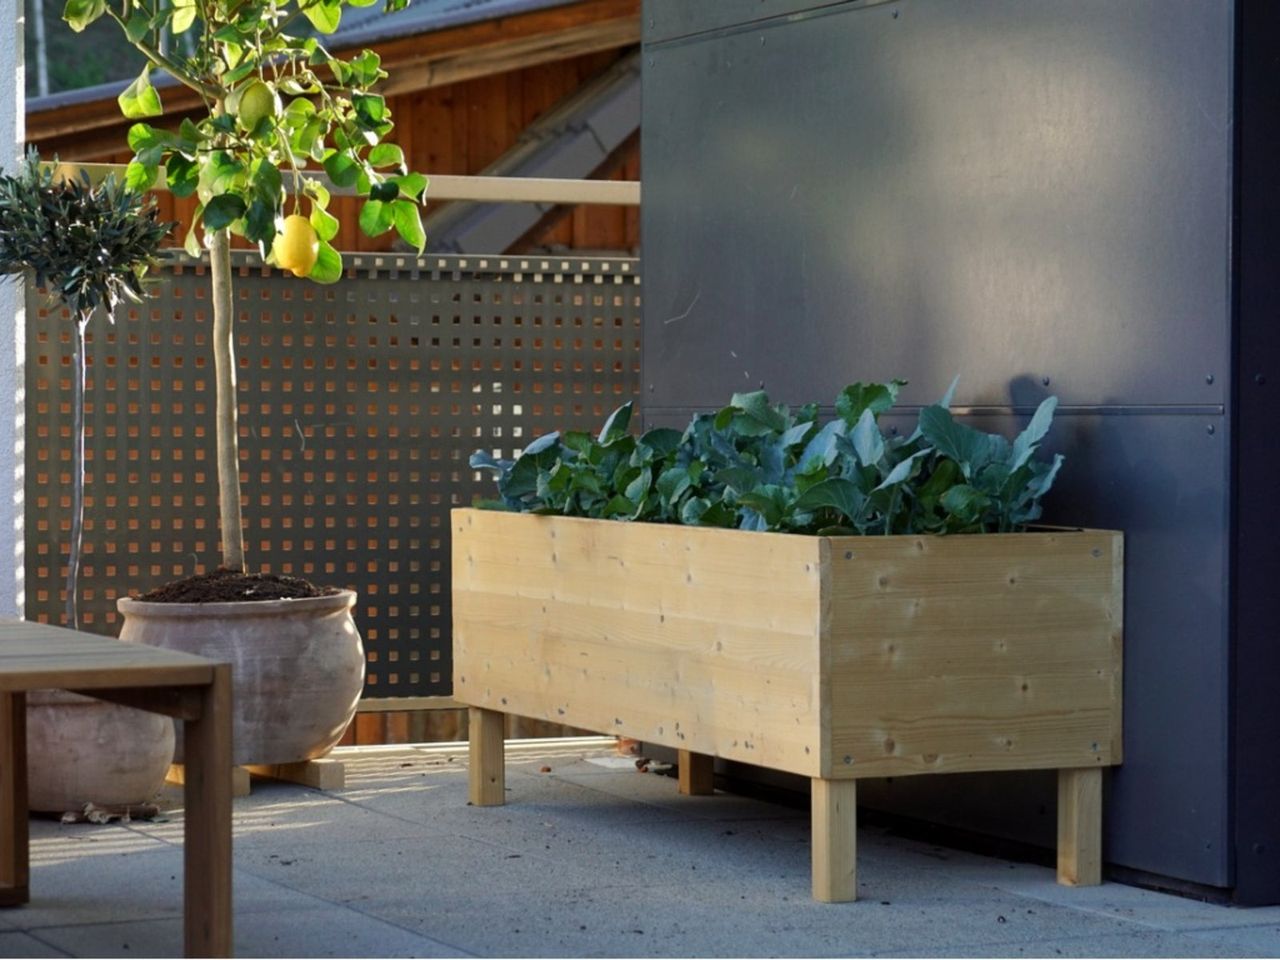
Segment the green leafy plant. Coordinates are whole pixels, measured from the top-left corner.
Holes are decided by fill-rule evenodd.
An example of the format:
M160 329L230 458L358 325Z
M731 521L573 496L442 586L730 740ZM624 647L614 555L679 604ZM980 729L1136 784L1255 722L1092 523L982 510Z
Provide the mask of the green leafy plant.
M921 411L917 428L910 436L883 433L878 418L893 407L904 380L885 383L851 384L835 400L836 416L823 424L815 403L795 409L772 403L763 391L735 395L720 412L696 415L684 432L660 427L636 436L628 432L632 411L630 402L613 412L597 436L577 432L548 434L535 440L514 460L501 460L482 450L471 456L471 467L495 474L500 500L481 505L525 512L828 535L851 534L968 533L1019 530L1041 515L1041 499L1051 487L1064 459L1059 454L1047 462L1034 457L1051 424L1057 398L1047 398L1015 441L956 422L949 409L955 383L940 402Z
M173 224L159 221L155 203L110 177L95 185L85 175L78 179L56 176L51 167L42 167L33 149L21 163L16 173L0 175L0 272L8 279L25 279L29 270L39 285L48 289L70 312L75 326L73 396L73 511L66 597L66 621L73 628L78 625L78 579L83 538L84 448L85 331L94 314L102 307L109 321L120 302L142 302L146 273L160 262L160 247Z
M346 58L330 55L320 38L290 34L290 27L304 19L322 36L336 31L346 6L371 6L370 0L67 0L62 18L77 32L104 17L112 19L148 64L118 99L123 116L136 121L127 134L134 156L125 173L129 188L148 190L161 179L176 197L197 195L199 202L183 246L194 256L201 254L200 230L210 251L213 294L217 458L223 566L245 570L236 416L229 236L235 233L256 244L265 261L324 284L337 281L343 274L342 258L332 245L340 223L329 211L330 189L306 171L323 169L332 185L354 188L363 201L358 220L363 231L373 237L393 230L420 254L426 242L419 212L428 178L407 168L401 148L385 140L393 128L390 110L375 86L387 76L376 53L366 50ZM184 119L175 131L144 122L163 113L162 97L152 82L152 69L163 70L200 95L207 109L199 120ZM385 10L402 9L409 0L386 0ZM177 40L164 50L163 35Z

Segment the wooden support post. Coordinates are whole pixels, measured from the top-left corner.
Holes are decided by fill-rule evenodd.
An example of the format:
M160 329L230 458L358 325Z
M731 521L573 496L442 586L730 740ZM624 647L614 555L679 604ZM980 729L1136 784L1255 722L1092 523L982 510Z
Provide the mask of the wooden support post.
M693 796L714 794L714 757L681 749L678 753L678 781L680 794Z
M184 723L185 782L184 787L184 949L187 957L228 957L232 950L232 911L231 878L232 864L231 809L232 797L231 666L217 663L212 684L205 689L200 718Z
M1058 842L1057 879L1060 884L1083 886L1100 884L1102 879L1102 768L1060 769L1058 773Z
M26 732L26 698L24 693L0 693L0 906L5 907L27 903L29 899L29 855Z
M469 710L469 799L471 804L478 806L503 805L505 800L504 713L472 707Z
M249 765L244 768L249 775L300 784L322 790L333 790L342 789L345 785L345 766L342 761L324 758L291 763L264 765Z
M811 781L811 823L812 897L822 902L851 902L857 899L856 860L856 779L834 780L815 778Z

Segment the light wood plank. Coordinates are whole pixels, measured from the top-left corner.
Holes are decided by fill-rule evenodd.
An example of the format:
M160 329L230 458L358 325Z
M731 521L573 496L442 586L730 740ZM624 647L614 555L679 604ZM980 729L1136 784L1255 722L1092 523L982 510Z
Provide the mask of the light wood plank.
M822 902L851 902L857 899L856 850L856 781L815 778L811 781L812 838L811 843L812 897Z
M714 757L685 750L678 750L678 786L680 794L691 796L708 796L714 794Z
M299 762L267 765L249 765L245 768L250 775L270 779L295 783L322 790L333 790L342 789L345 785L345 765L342 761L326 758Z
M489 806L505 804L504 714L474 707L469 709L469 797L471 804L478 806Z
M20 693L0 693L0 907L16 906L29 901L28 809L27 798L26 714L26 694Z
M817 609L820 603L819 540L641 524L601 523L572 518L526 517L471 510L454 511L454 697L477 706L811 775L818 771L820 743Z
M831 777L897 776L922 773L1093 766L1116 763L1120 712L1122 604L1118 596L1121 535L1107 531L1063 531L954 537L833 538L830 651L831 765L822 772Z
M1099 885L1102 880L1102 770L1098 768L1060 769L1058 776L1058 838L1057 881L1063 885L1082 886Z
M218 663L213 669L213 683L204 690L202 716L184 723L185 786L184 837L184 950L188 957L227 957L232 952L232 896L231 889L232 849L231 826L232 714L231 665Z

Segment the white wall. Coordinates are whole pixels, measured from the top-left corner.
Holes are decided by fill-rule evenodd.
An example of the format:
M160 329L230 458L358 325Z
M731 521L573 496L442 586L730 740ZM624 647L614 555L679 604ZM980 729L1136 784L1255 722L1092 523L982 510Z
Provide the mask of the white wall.
M0 616L22 616L24 598L23 485L24 481L24 374L25 338L24 283L10 281L0 284ZM15 15L14 26L0 30L0 163L8 170L21 155L25 128L23 45L24 8L22 0L4 0Z

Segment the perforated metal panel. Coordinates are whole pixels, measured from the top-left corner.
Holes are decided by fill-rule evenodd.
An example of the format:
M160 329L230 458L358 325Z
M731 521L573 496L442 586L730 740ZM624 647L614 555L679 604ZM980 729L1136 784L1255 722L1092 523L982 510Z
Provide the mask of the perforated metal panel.
M249 255L236 255L235 287L241 463L249 563L253 569L301 576L358 591L357 618L369 656L366 695L384 697L444 694L451 688L448 509L494 493L491 480L468 469L468 455L479 446L508 457L542 431L597 426L612 408L639 395L640 287L636 261L350 255L348 276L339 284L323 287L250 264ZM115 598L214 567L219 563L209 292L206 266L178 258L147 305L91 325L87 398L87 500L81 610L85 629L112 634L118 630ZM27 406L27 617L61 623L71 499L71 321L34 290L28 293Z

